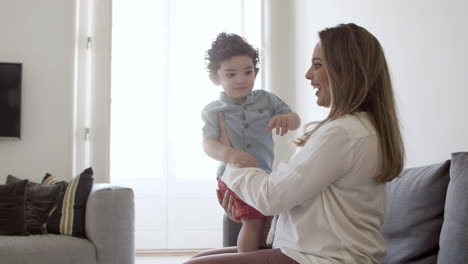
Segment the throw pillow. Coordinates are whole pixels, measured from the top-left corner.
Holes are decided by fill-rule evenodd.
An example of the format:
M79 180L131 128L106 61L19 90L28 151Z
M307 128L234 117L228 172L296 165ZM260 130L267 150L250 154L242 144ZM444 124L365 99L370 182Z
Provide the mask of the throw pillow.
M468 152L452 153L452 160L450 170L450 181L448 186L445 204L444 221L440 236L440 249L437 263L443 263L447 264L464 263L468 260L468 224L468 191Z
M79 175L74 178L68 183L60 180L54 176L47 173L42 182L44 184L58 184L66 186L65 191L59 198L59 201L47 221L46 227L48 232L51 233L81 237L85 237L85 223L86 203L94 181L92 168L88 168Z
M46 185L32 182L28 182L26 203L25 214L25 222L26 228L29 234L45 234L46 232L45 225L52 207L57 203L58 196L62 191L63 187L60 185ZM8 175L6 183L8 184L21 181L22 180L11 175Z
M405 169L400 176L387 184L387 205L383 229L384 236L387 247L387 256L382 260L381 264L428 263L436 263L437 257L440 231L442 226L446 192L449 180L449 174L450 160L445 162L421 167Z
M21 181L7 184L3 185L0 185L0 235L27 235L25 224L25 205L26 201L27 189L28 180L23 180Z

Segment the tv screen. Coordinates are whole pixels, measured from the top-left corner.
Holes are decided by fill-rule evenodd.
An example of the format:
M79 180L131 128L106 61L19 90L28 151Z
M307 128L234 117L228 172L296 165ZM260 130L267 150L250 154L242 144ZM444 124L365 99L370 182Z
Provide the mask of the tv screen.
M0 63L0 139L20 139L21 123L21 93L22 83L21 85L22 77L22 64L18 63Z

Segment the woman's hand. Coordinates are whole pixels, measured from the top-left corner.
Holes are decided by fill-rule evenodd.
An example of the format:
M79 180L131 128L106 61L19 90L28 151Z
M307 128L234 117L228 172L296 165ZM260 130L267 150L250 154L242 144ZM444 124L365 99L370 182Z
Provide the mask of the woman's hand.
M227 190L223 196L220 191L216 189L219 204L221 205L229 218L233 221L237 223L241 223L240 219L235 217L236 213L236 211L235 207L233 203L234 199L232 195L231 196ZM259 247L262 248L271 248L271 245L266 244L268 235L271 227L273 216L265 216L263 225L262 226L262 231L259 243Z
M225 192L224 197L219 190L216 190L219 204L222 206L229 218L233 221L237 223L241 223L240 219L235 217L236 210L233 204L234 200L234 198L230 195L228 191Z

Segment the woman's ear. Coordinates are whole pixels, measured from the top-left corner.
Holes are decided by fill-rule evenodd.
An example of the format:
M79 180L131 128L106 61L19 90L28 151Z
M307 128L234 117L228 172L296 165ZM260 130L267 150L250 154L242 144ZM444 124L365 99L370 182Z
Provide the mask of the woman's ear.
M215 73L210 73L209 76L210 80L214 83L213 84L217 85L221 84L219 82L219 78L217 74Z

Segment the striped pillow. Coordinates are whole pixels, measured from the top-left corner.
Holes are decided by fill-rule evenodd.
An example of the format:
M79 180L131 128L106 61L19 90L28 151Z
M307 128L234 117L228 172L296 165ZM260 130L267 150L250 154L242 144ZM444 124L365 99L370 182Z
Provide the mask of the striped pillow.
M61 194L56 205L52 210L46 224L46 228L48 233L67 235L79 237L85 237L85 221L86 203L94 181L92 168L90 167L74 178L69 182L61 181L56 177L47 173L41 184L55 184L64 185L63 191Z

